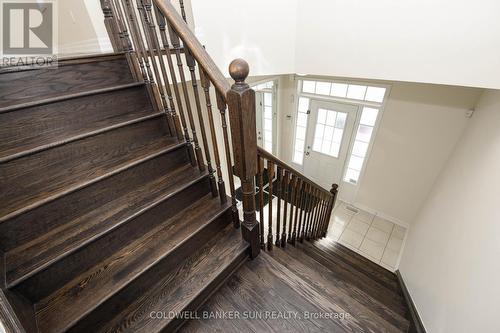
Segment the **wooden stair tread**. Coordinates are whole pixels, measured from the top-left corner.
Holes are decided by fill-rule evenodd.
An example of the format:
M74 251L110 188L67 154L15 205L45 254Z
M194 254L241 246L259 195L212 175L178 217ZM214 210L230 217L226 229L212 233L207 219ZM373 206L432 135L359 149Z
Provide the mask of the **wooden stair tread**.
M15 285L61 258L68 255L97 238L113 230L132 218L137 214L142 213L193 183L205 177L207 173L200 173L199 170L189 165L185 165L173 171L153 180L139 188L135 188L121 197L115 198L104 205L58 227L38 238L14 249L5 254L7 284L11 286Z
M328 298L341 306L349 313L362 322L364 327L368 327L373 331L382 331L387 332L397 330L406 330L408 327L408 321L403 314L393 311L391 308L376 300L363 290L343 279L336 273L314 259L301 250L290 245L287 249L275 248L267 253L283 265L305 280L322 294L326 294Z
M17 112L0 113L0 121L7 126L0 129L0 162L4 162L42 149L46 146L52 146L74 140L81 136L121 124L149 115L154 112L149 100L143 82L118 86L80 98L77 106L74 101L68 100L53 104L40 105Z
M169 254L174 249L188 239L195 236L197 231L225 212L229 208L229 204L221 205L219 198L214 198L208 194L174 216L116 252L107 259L67 283L55 292L36 304L35 308L38 325L40 332L62 332L70 327L101 304L130 283Z
M151 286L150 291L128 306L124 311L114 318L97 332L163 332L167 326L171 324L173 320L167 319L158 319L150 318L150 313L154 311L169 313L180 313L187 310L194 310L190 305L203 291L233 263L241 256L247 257L248 243L242 240L241 231L237 229L229 225L206 245L155 284Z
M7 190L2 195L3 204L0 210L0 222L4 221L32 209L61 196L86 186L117 172L121 171L151 157L174 148L179 144L177 139L161 132L159 126L166 126L164 118L153 118L103 133L32 155L11 161L0 166L0 172ZM43 154L50 153L50 158ZM38 177L42 172L43 178ZM63 162L65 167L60 167Z

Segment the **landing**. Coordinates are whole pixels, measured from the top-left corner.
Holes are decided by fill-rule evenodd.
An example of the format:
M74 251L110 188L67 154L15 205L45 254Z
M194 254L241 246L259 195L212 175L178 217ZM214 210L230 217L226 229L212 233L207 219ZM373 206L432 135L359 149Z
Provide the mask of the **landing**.
M407 332L409 323L405 315L407 310L395 275L337 243L323 240L313 244L306 242L295 247L289 246L284 250L275 247L272 252L262 253L258 258L243 265L225 284L195 315L201 318L188 321L181 331L186 332L352 332Z

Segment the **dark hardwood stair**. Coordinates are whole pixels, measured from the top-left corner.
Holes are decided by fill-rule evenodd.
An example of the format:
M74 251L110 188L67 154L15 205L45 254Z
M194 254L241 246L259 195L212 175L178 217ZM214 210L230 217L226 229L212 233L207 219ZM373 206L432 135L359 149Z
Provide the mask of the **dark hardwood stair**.
M1 301L7 300L26 332L90 332L120 330L155 332L174 329L183 324L183 320L157 321L140 312L145 307L171 311L179 311L199 307L248 256L249 247L233 224L230 198L222 200L214 189L207 167L202 172L192 159L188 145L171 132L165 113L154 104L147 85L132 76L124 53L62 60L58 68L43 69L28 67L0 69L0 123L0 273Z

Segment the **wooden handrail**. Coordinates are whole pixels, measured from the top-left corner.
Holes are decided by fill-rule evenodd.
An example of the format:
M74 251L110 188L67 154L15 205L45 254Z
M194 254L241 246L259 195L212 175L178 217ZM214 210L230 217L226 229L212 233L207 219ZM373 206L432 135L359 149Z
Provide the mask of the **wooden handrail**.
M167 19L171 25L192 55L197 61L211 81L214 85L216 89L226 97L227 93L231 88L231 85L199 41L172 4L167 0L153 0L156 6Z
M326 194L330 196L332 195L329 191L325 189L320 185L316 183L302 173L295 169L285 162L281 160L264 149L258 146L258 154L266 159L271 161L275 164L289 171L302 179L302 181L306 182L315 188Z

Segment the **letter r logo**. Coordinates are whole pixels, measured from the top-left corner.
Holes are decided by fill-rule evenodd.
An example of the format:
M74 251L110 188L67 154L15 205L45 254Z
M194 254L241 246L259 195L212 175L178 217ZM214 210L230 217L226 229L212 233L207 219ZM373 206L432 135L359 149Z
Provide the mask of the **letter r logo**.
M53 36L54 28L53 23L54 19L53 4L48 2L2 2L3 53L11 55L40 55L53 53Z

